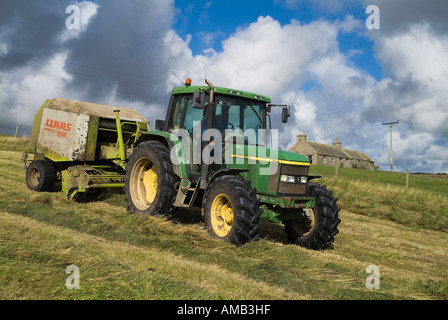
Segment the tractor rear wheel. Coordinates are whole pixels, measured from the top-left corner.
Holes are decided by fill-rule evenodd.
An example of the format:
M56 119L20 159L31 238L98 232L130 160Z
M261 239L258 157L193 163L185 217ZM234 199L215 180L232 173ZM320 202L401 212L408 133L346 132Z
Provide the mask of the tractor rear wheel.
M289 241L301 246L309 249L320 250L326 249L330 244L334 242L334 238L338 231L338 226L341 221L338 216L340 210L336 205L337 200L327 188L316 183L309 183L307 187L307 196L315 197L315 207L306 211L307 221L301 222L294 220L284 221L285 229Z
M27 169L26 174L26 179L27 185L30 190L41 192L48 192L53 190L57 179L56 171L53 165L49 161L45 160L36 160L31 162Z
M174 203L177 191L178 182L173 170L173 165L170 158L169 149L164 145L158 141L147 141L139 144L134 150L127 165L124 179L125 183L125 194L128 210L133 213L147 215L166 214L170 214L174 208Z
M257 240L259 236L260 218L261 212L255 190L251 186L249 182L243 180L243 178L238 176L223 176L215 179L209 186L206 192L202 209L202 213L205 221L205 225L211 234L218 239L240 246L252 241Z

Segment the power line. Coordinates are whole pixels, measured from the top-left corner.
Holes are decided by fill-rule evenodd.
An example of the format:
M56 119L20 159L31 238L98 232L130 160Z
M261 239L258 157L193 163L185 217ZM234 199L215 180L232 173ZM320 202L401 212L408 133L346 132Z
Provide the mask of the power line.
M393 153L392 136L392 128L394 124L398 124L399 122L399 120L398 120L394 122L390 122L388 123L382 122L382 125L389 125L390 129L390 148L391 172L393 172Z

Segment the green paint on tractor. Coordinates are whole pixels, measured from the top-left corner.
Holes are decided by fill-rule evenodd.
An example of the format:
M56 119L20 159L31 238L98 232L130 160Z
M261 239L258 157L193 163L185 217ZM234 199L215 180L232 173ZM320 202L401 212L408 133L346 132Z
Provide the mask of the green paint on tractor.
M261 220L284 224L289 242L311 249L320 250L330 246L338 232L339 208L330 190L310 180L317 178L309 175L310 162L306 156L272 148L271 114L280 108L282 122L286 123L290 115L290 106L273 104L269 97L241 90L213 86L207 79L206 86L191 86L191 80L184 86L173 89L164 120L154 120L154 130L149 131L149 122L135 110L60 99L47 100L35 115L32 140L34 161L27 167L27 186L34 191L50 191L57 180L61 180L63 190L71 200L81 200L83 194L92 189L111 188L124 188L128 211L143 215L171 215L182 214L181 208L199 208L206 227L213 237L239 246L258 239ZM29 153L21 156L27 165Z

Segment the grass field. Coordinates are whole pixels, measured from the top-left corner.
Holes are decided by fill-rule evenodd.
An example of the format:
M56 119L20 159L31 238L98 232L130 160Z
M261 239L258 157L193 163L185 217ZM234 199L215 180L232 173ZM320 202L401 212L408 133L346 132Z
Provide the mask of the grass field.
M129 214L126 210L122 194L106 194L101 201L79 204L68 201L62 192L36 193L27 189L20 153L29 146L26 140L0 136L0 278L0 299L226 299L263 299L288 300L311 299L439 299L448 299L448 220L448 195L447 180L411 175L411 190L405 192L405 174L356 170L339 170L339 179L334 179L334 168L313 167L312 172L324 176L319 182L328 186L339 199L341 224L335 242L328 250L317 252L287 244L282 225L263 223L261 240L238 248L212 239L204 228L198 211L182 209L172 221L161 217L142 217ZM377 265L380 271L380 290L366 289L366 268L370 265ZM75 264L80 270L80 290L68 290L65 285L68 275L65 268Z

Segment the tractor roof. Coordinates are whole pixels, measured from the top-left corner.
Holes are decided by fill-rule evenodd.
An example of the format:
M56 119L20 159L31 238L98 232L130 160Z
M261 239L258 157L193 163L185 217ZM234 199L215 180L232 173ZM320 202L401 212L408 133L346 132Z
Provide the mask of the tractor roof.
M220 94L231 95L261 101L265 103L271 103L271 99L269 97L258 94L245 91L227 88L219 87L214 87L215 94ZM173 88L172 93L173 95L182 94L193 93L197 91L202 90L209 92L210 88L207 86L186 86L182 87Z

